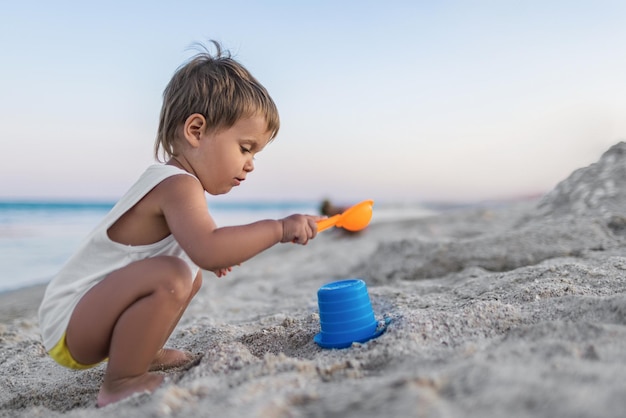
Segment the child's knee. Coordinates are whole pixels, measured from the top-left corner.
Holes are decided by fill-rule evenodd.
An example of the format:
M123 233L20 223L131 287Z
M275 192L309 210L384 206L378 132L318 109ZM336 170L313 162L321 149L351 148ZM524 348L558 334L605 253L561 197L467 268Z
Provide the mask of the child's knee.
M172 296L183 301L189 297L194 287L194 282L191 271L186 262L177 257L165 256L162 259L165 265L163 270L160 271L163 274L161 283L163 288Z

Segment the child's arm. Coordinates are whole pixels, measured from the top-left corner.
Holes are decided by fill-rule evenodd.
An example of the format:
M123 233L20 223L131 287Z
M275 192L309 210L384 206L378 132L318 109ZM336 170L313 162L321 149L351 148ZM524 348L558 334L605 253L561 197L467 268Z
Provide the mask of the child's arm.
M193 261L203 269L211 271L225 269L241 263L280 242L293 242L305 244L317 234L316 220L321 219L317 216L293 215L281 220L264 220L246 225L218 228L209 213L203 188L196 180L188 176L174 176L164 181L158 186L162 211L170 231Z

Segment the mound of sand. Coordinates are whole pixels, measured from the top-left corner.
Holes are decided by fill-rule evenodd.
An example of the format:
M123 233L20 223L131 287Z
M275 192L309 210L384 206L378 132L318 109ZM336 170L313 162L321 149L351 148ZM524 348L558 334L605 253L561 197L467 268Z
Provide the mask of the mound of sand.
M535 217L592 216L597 216L608 219L615 217L626 217L626 189L624 185L626 181L626 142L620 142L604 153L598 162L575 171L565 180L559 184L538 203Z

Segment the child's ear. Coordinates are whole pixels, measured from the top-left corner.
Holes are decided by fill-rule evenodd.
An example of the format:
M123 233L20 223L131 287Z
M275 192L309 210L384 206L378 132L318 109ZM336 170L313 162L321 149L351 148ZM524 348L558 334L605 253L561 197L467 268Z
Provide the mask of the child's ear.
M184 125L183 130L184 136L188 143L194 147L198 146L200 138L206 129L207 122L205 117L198 113L194 113L187 118Z

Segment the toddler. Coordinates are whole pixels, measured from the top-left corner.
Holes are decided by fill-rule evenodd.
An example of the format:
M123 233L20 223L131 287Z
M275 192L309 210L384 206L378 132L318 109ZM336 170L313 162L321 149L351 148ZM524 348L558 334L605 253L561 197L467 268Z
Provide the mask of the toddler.
M244 182L254 168L254 158L277 134L279 127L278 111L267 91L251 74L214 41L215 53L201 52L177 70L164 92L155 151L157 159L164 154L164 164L151 165L89 235L48 286L39 310L40 325L46 350L61 365L75 369L86 369L107 360L106 371L96 402L101 407L139 392L154 391L161 383L164 375L150 371L182 366L192 360L189 353L163 347L202 282L202 270L212 271L220 278L234 267L278 243L306 243L317 235L316 216L293 215L280 220L262 220L251 224L219 228L208 211L205 191L212 195L224 194Z

